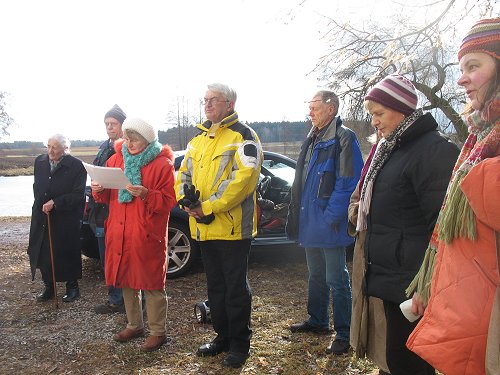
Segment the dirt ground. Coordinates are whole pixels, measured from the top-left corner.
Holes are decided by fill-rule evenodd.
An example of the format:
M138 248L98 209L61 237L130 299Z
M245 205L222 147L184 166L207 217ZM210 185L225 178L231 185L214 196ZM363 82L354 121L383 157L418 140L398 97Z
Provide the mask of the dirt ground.
M105 301L107 292L97 260L83 258L83 278L80 282L81 298L73 303L65 304L60 302L57 311L53 302L37 303L35 297L42 287L39 273L31 282L28 258L26 253L29 230L29 218L10 218L0 217L0 374L240 374L369 374L374 366L368 361L355 359L351 353L336 357L324 353L332 337L309 334L291 334L287 326L306 317L307 273L303 251L297 248L271 248L252 250L249 268L249 278L253 293L252 327L254 332L251 348L251 356L243 368L238 370L224 369L221 365L223 354L212 358L199 358L194 354L197 347L213 338L211 326L196 323L193 314L193 305L206 298L205 278L201 264L187 277L167 281L167 293L169 302L167 328L168 343L158 351L144 354L140 350L143 338L125 344L113 342L111 336L126 325L125 314L97 315L93 310L94 306ZM64 283L58 283L59 301L64 292Z

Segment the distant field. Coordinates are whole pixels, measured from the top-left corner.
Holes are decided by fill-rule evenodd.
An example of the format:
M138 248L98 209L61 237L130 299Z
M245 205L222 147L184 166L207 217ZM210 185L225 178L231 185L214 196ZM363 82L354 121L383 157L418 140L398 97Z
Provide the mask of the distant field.
M39 155L46 153L46 148L34 148L30 149L18 149L0 150L0 176L8 176L31 175L33 174L33 166L35 158ZM91 163L97 153L98 147L76 147L71 149L71 154L85 162Z
M29 175L33 175L33 164L36 157L41 154L46 153L46 148L32 148L30 149L7 149L9 150L0 149L0 176L8 176ZM276 152L286 155L293 159L297 159L300 149L301 142L291 142L287 143L279 142L274 143L264 143L262 147L266 150ZM98 147L79 147L71 148L71 154L85 162L91 163L98 151Z

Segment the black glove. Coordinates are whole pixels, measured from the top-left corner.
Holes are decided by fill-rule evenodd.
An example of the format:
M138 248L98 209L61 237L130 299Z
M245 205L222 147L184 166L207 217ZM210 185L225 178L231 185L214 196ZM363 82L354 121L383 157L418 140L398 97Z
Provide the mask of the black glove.
M186 184L184 184L184 188L185 198L190 200L193 204L199 201L200 193L200 191L196 189L194 185L191 185L190 187Z
M199 200L200 193L198 189L197 191L194 185L193 186L192 184L190 188L187 184L184 184L184 190L185 196L177 202L179 203L179 204L182 208L187 207L191 209L193 209L201 205L201 203Z
M211 214L201 217L203 218L197 219L195 220L199 223L200 223L208 225L209 224L215 219L215 216L212 212Z
M199 199L200 195L200 191L196 189L194 185L189 186L186 184L183 185L185 196L178 202L181 207L188 207L189 209L193 209L202 205ZM205 224L209 224L215 219L215 215L212 213L203 217L195 220L199 223Z

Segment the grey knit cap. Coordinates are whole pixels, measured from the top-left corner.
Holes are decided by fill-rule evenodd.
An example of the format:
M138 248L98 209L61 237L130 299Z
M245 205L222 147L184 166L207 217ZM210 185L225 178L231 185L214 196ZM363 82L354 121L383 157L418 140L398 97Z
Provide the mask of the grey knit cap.
M107 111L104 117L104 120L109 117L111 117L115 119L122 124L126 118L126 114L123 111L116 103L108 112Z

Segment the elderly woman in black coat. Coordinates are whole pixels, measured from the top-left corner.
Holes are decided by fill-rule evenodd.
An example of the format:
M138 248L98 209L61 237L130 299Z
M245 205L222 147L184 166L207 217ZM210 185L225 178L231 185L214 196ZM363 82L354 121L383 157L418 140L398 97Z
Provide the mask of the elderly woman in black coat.
M40 269L45 288L37 297L37 301L42 302L53 298L54 294L48 227L48 220L50 219L56 281L66 281L66 293L63 297L63 302L72 302L80 296L78 281L82 275L81 253L79 240L80 222L82 217L85 199L84 192L86 180L86 172L81 161L69 155L70 143L68 139L62 135L57 134L49 138L47 145L47 154L40 155L36 158L34 168L34 181L33 190L34 194L28 251L33 281L36 269Z
M412 82L399 75L389 75L371 89L365 99L365 107L372 117L371 124L382 135L361 187L357 223L357 231L366 231L364 248L366 256L366 267L365 282L367 296L382 298L387 322L386 353L388 367L392 375L426 375L435 373L432 367L405 347L406 340L416 324L407 320L398 305L406 299L405 290L416 274L421 264L441 207L451 172L458 155L458 148L439 133L437 124L432 115L417 108L417 94Z

